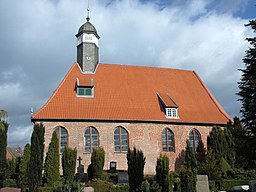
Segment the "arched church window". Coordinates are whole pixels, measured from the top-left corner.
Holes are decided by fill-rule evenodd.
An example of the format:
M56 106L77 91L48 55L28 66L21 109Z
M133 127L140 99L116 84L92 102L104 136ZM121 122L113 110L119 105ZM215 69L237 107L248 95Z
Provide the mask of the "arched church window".
M91 153L94 147L95 148L99 146L99 134L96 128L92 127L90 127L86 129L84 135L84 149L86 153Z
M59 142L59 149L60 153L63 153L65 147L68 143L68 133L66 129L62 127L58 127L54 130L56 131Z
M116 129L115 127L114 136L114 151L117 152L127 152L128 150L128 134L127 130L122 127L117 127Z
M162 148L164 152L174 152L174 135L172 131L169 128L165 128L162 132Z
M202 148L201 144L202 146L201 136L198 130L194 129L190 131L189 136L189 140L190 146L194 152L194 153L201 152L202 152Z

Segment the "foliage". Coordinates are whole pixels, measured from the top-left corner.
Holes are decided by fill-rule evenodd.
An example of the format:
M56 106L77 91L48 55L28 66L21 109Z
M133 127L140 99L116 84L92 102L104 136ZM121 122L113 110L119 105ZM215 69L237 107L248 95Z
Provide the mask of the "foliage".
M193 170L191 171L196 171L197 166L197 162L195 156L195 155L191 147L190 148L190 144L188 140L186 142L185 155L184 166L185 164L186 168Z
M228 130L231 132L234 142L234 149L236 157L235 160L235 167L241 168L239 167L248 168L250 167L250 165L248 156L251 152L251 147L249 142L248 144L248 136L246 136L246 131L242 125L239 119L240 118L235 117L233 120L233 124L232 122L229 122L227 125Z
M31 153L29 165L28 170L29 173L28 178L29 191L32 192L38 191L38 188L41 184L42 175L43 165L44 145L44 135L45 129L42 123L38 124L35 124L31 139Z
M7 164L6 157L7 138L8 124L5 118L3 118L3 110L1 110L0 127L0 188L3 187L3 182L5 178Z
M19 182L21 189L25 189L28 185L28 170L30 158L31 149L29 144L26 144L24 150L23 156L21 158L21 162L19 168L19 177L18 175Z
M137 150L134 146L134 149L132 150L128 149L127 158L128 167L129 183L130 188L129 189L130 192L137 191L141 191L141 184L143 180L143 173L145 162L145 158L142 151L141 150Z
M231 179L233 180L216 180L215 183L215 188L217 188L219 190L224 190L228 191L233 189L231 188L234 186L244 185L248 185L249 181L248 183L248 180L235 180Z
M220 160L219 166L221 171L222 177L223 178L227 178L231 175L232 175L233 170L232 169L231 167L226 160L222 157Z
M129 186L127 185L110 185L109 190L108 188L108 192L128 192L129 190Z
M201 171L200 174L204 174L208 175L209 179L212 180L220 179L221 177L221 171L219 165L218 167L218 162L217 162L215 157L213 153L212 154L212 149L208 149L206 159L202 166L199 167L201 167Z
M215 157L217 161L221 161L220 160L222 157L230 164L232 168L234 167L235 157L235 153L234 146L235 146L233 137L230 130L228 128L214 127L213 128L209 135L207 139L207 142L208 150L212 150L212 153Z
M64 181L65 183L69 183L73 182L75 173L76 160L77 156L77 150L75 149L70 148L66 146L64 149L62 156L62 165Z
M189 168L183 167L185 168L182 168L180 172L181 188L181 192L196 192L196 181L197 181L196 177L196 173Z
M5 179L3 183L3 186L6 187L10 187L15 188L16 186L16 181L13 179Z
M53 192L83 192L84 190L84 188L82 184L78 182L73 182L69 183L66 183L61 186L54 188Z
M169 162L169 158L166 156L161 154L159 158L157 159L156 172L156 179L158 183L161 187L162 188L162 192L167 192L172 191L172 184L170 178Z
M244 64L245 64L245 68L239 70L243 73L242 74L239 84L239 92L237 93L240 97L239 101L240 100L242 104L242 106L240 111L242 115L242 120L241 120L244 125L246 132L246 136L248 137L247 141L250 147L250 152L247 156L251 167L256 167L256 111L256 36L253 37L250 37L246 38L246 39L251 46L252 47L249 47L243 60ZM248 24L244 25L247 27L251 27L251 28L255 34L256 32L256 19L254 20L250 20Z
M93 178L100 178L102 174L105 161L105 152L103 148L104 147L96 147L98 148L93 148L93 151L91 157L91 162L93 169Z
M60 175L59 171L60 163L60 158L59 154L58 141L57 133L54 131L52 135L51 141L46 155L44 167L44 177L48 186L54 186L54 184L60 180Z
M4 110L0 110L0 121L5 122L7 122L8 113Z

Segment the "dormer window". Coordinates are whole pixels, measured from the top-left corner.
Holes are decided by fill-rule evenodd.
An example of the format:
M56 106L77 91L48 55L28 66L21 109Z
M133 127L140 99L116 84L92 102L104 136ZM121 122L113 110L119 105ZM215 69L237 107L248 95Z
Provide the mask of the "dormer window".
M76 82L76 95L79 97L93 97L94 95L94 81L92 78L91 80L85 79L80 79L80 82L78 78L77 77Z
M77 96L79 96L92 97L93 95L93 87L77 87Z
M176 108L166 108L166 118L173 118L178 119L179 118L178 115L178 109Z
M179 119L178 110L178 106L176 102L174 101L170 95L171 94L163 93L157 93L161 108L162 112L164 112L166 118Z

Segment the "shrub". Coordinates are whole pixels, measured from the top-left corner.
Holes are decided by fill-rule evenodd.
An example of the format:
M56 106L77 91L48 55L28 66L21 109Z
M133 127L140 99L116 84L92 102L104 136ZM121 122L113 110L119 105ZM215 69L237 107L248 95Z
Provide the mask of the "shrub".
M16 181L13 179L5 179L3 182L3 186L6 187L16 187Z
M172 185L170 176L169 165L169 158L166 156L161 154L159 158L157 159L156 172L156 179L158 183L161 187L162 188L162 192L172 192Z
M196 176L195 172L194 172L190 169L183 168L180 173L181 187L181 191L184 192L196 192Z
M57 187L53 189L53 192L83 192L84 190L84 186L78 182L73 182L69 183L66 183L61 186Z
M97 147L99 148L94 148L91 156L91 162L93 169L93 178L100 178L102 174L105 160L105 152L103 148L101 147Z
M142 151L141 150L137 150L134 146L134 149L132 150L129 149L127 155L128 170L129 180L129 191L133 192L134 191L140 191L141 187L141 184L143 180L143 174L145 162L145 158Z
M60 166L59 158L59 153L58 140L57 133L54 131L52 135L51 141L49 145L48 152L47 151L44 167L44 177L48 186L54 186L56 182L60 180L59 168Z
M67 183L72 183L74 179L75 172L75 168L76 164L77 153L76 149L72 149L66 146L64 149L62 157L62 162L63 174L64 182Z

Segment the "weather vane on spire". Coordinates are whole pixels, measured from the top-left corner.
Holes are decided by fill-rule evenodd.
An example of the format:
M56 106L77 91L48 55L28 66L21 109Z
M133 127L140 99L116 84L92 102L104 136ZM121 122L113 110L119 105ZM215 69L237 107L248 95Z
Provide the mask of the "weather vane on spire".
M89 6L89 0L88 1L87 14L87 18L85 19L89 22L90 19L89 14L90 9Z

